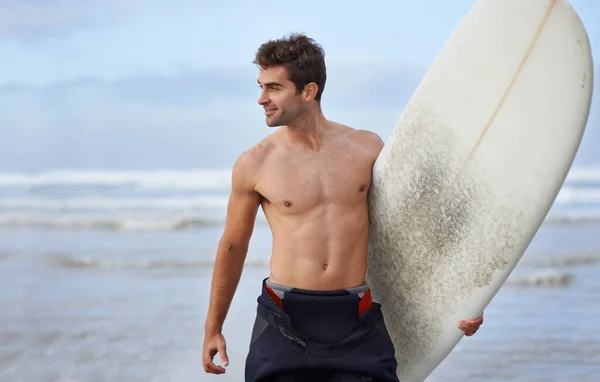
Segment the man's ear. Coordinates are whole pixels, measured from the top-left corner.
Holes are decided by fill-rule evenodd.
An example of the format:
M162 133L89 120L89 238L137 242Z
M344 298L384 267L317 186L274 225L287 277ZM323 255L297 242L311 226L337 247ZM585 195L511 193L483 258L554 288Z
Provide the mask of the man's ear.
M313 100L316 96L318 91L318 86L316 83L312 82L306 85L305 86L303 92L303 100L305 101L309 101Z

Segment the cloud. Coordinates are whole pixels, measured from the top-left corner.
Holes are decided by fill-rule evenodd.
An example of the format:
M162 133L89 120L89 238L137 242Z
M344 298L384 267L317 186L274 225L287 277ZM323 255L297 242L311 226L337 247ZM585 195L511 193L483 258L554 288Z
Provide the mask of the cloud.
M224 67L201 70L186 70L173 75L143 75L113 81L94 77L81 78L43 86L19 83L0 86L0 124L3 134L0 144L0 167L13 169L49 167L184 167L229 166L236 156L272 131L264 123L264 118L256 101L259 90L256 84L256 69L250 65L244 68ZM331 67L323 101L326 114L331 119L359 128L370 129L386 138L424 74L424 68L380 64L376 65L348 65ZM597 162L596 148L600 138L600 97L595 97L588 127L579 158L583 162ZM596 89L600 89L600 76L596 76Z
M243 68L231 67L185 70L172 75L142 75L122 78L114 81L96 77L87 77L44 85L35 85L24 83L13 83L0 86L0 123L4 131L13 129L23 131L28 131L84 129L90 131L134 130L141 126L157 130L182 126L212 125L231 126L237 130L245 130L239 124L248 119L254 123L263 124L262 117L256 101L260 91L256 84L256 68L251 65ZM348 123L359 120L364 121L386 115L381 123L392 124L396 122L391 116L399 116L425 73L424 68L388 64L330 66L328 81L323 98L323 106L327 114L345 119ZM595 96L589 125L600 125L600 97ZM595 88L600 89L600 76L596 76ZM588 134L595 137L598 133L595 128ZM600 73L600 66L595 72Z
M124 78L114 81L96 77L89 77L43 85L16 83L0 86L0 123L4 136L0 143L0 167L7 168L14 166L19 168L62 167L169 166L173 167L230 165L237 154L247 149L273 130L265 126L264 119L256 100L260 91L256 83L257 69L251 64L244 68L224 67L200 70L185 70L173 75L143 75ZM377 66L331 67L324 103L327 115L336 120L360 128L366 128L384 133L391 128L420 78L412 70L394 70L389 66Z
M220 97L237 98L247 96L256 89L253 83L253 77L234 71L227 73L209 70L196 70L170 75L148 75L128 77L114 81L96 77L85 77L41 86L24 83L12 83L0 87L0 99L28 99L29 103L33 103L44 108L54 108L58 105L73 103L83 107L87 102L91 105L106 104L126 104L145 105L149 107L174 107L183 108L191 106L200 107L209 103L211 99Z
M49 0L45 1L25 0L0 0L0 37L31 41L67 34L79 29L94 27L129 14L144 4L144 0L108 0L101 2L92 2L76 0Z
M35 85L24 83L11 83L0 86L0 108L10 102L14 105L15 101L28 108L33 104L43 109L56 109L57 106L66 105L136 105L182 109L191 107L196 108L213 107L216 102L225 106L232 102L245 102L254 107L259 91L256 81L257 71L253 65L244 68L228 67L186 70L172 75L144 75L127 77L114 81L96 77L87 77L44 85ZM369 65L368 64L330 68L328 82L325 89L324 101L328 106L339 109L349 109L359 106L392 106L405 103L413 92L421 78L424 70L408 66L404 67L389 65ZM14 110L12 106L7 112Z

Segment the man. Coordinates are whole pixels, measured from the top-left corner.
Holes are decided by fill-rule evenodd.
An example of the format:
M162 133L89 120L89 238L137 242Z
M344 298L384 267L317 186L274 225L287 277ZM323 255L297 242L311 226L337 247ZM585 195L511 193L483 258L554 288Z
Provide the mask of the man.
M271 228L273 240L270 274L263 282L246 367L246 381L397 381L394 349L387 332L379 304L372 301L365 281L367 261L368 223L368 195L373 165L383 146L382 140L374 133L355 129L327 120L322 112L320 104L326 80L326 69L322 47L304 35L295 34L265 43L259 48L254 61L260 68L258 80L261 91L258 102L264 109L267 126L282 126L238 158L232 170L232 184L225 229L218 246L205 329L203 364L208 373L221 374L226 370L212 361L218 351L225 367L228 363L222 327L240 278L258 207L262 207ZM475 320L460 321L459 328L468 336L473 335L482 323L482 316Z

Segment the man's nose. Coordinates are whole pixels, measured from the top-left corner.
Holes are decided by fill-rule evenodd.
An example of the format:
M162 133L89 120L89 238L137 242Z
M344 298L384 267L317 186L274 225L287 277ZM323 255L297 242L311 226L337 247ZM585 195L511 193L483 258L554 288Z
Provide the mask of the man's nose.
M261 105L267 104L269 101L269 99L265 91L263 90L262 90L258 99L258 104Z

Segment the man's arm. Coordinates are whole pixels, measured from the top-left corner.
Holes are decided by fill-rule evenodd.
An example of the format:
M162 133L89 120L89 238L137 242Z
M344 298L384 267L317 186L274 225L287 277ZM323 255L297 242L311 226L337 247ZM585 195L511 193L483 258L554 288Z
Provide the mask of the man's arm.
M247 152L240 157L233 167L232 178L232 189L228 204L225 229L218 246L213 273L208 314L205 328L205 332L221 332L223 324L242 273L243 266L254 227L257 211L260 204L260 196L254 189L254 179L255 169L252 162L251 152Z
M250 151L243 154L235 163L232 174L232 188L227 209L227 216L224 232L219 243L214 266L209 305L205 326L204 364L206 372L223 373L224 369L213 364L212 359L218 351L225 366L228 362L225 348L224 339L221 333L224 322L241 276L260 201L260 196L254 189L257 166L256 152Z

